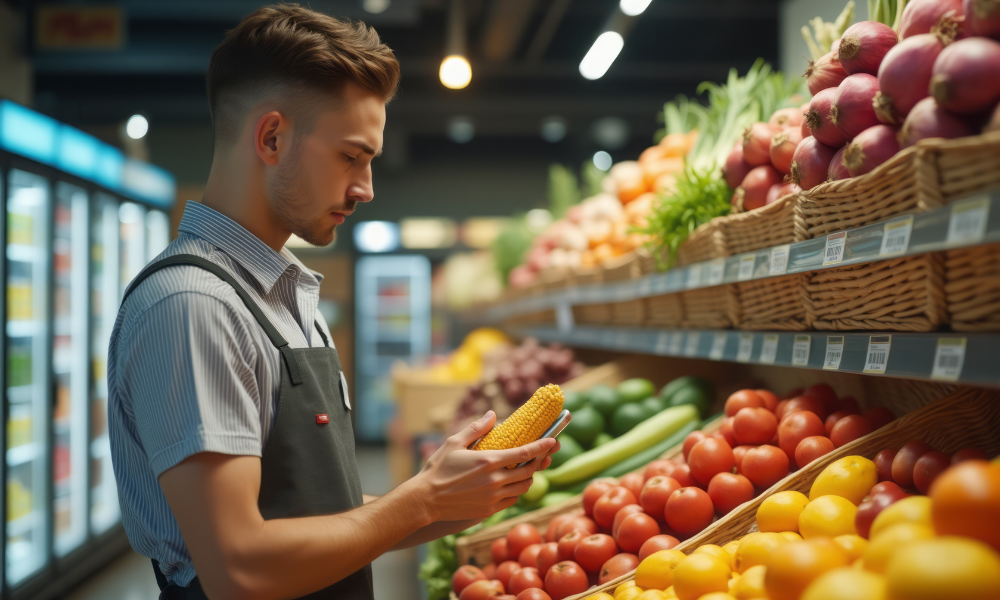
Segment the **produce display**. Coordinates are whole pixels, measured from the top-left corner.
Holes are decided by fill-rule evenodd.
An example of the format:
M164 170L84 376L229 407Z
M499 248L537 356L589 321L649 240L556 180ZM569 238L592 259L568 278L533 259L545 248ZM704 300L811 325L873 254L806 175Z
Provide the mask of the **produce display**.
M482 327L474 330L467 334L460 346L447 357L433 365L431 369L431 376L433 380L440 382L472 382L478 380L482 375L484 358L491 353L502 347L509 346L510 341L504 333L494 328Z

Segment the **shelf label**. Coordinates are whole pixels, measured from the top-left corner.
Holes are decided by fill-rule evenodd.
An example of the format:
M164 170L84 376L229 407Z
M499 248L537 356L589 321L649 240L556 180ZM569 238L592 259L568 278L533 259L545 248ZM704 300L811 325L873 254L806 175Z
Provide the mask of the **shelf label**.
M619 331L616 336L615 341L616 347L620 349L624 349L628 347L628 339L626 331Z
M908 250L914 218L912 214L907 216L885 223L883 230L882 244L879 253L880 257L899 255L903 254Z
M652 281L650 277L644 277L638 281L636 288L636 292L637 296L642 298L650 296L652 291Z
M563 301L558 303L556 307L556 321L559 332L564 334L570 332L574 327L574 321L572 307L568 302Z
M684 352L685 355L691 357L696 356L698 352L698 348L701 334L698 332L691 332L687 334L686 344Z
M840 263L843 260L847 231L843 231L827 235L823 262L823 266Z
M796 335L794 339L792 354L792 364L798 366L806 366L809 360L811 341L811 335Z
M863 373L884 374L886 369L891 343L892 335L870 336L867 354Z
M669 340L670 334L667 332L661 332L657 334L653 352L659 355L667 354L669 346Z
M723 357L727 339L727 333L716 333L713 335L712 346L708 357L713 360L721 360Z
M838 370L842 359L845 339L843 336L827 336L826 353L823 366L824 370Z
M774 364L777 355L779 336L776 334L766 334L763 338L759 362L763 364Z
M957 338L938 338L937 345L931 378L936 380L957 381L961 374L963 366L967 340L964 336Z
M725 259L716 259L708 262L708 272L706 285L713 286L722 284L724 280Z
M693 289L701 286L701 264L692 267L688 267L687 272L686 289Z
M960 243L977 242L983 238L986 230L989 207L989 196L981 195L974 198L957 202L952 205L947 238L947 243Z
M786 273L787 269L790 249L790 245L786 245L776 246L771 249L769 272L770 275L778 275Z
M746 255L740 257L737 278L738 281L743 281L751 279L753 275L756 256L754 255Z
M749 333L741 333L739 336L739 342L736 360L737 362L746 363L750 361L752 352L754 335Z
M681 356L684 334L680 333L673 333L670 340L669 347L669 354L673 356Z

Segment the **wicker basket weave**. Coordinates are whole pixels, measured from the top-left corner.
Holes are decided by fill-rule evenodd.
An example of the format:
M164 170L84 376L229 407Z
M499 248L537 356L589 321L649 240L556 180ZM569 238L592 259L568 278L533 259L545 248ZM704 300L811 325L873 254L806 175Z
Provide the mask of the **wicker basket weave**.
M739 307L739 319L738 328L752 330L802 331L807 329L807 313L804 300L803 289L807 280L805 275L796 274L788 276L749 281L735 284Z
M975 193L1000 187L1000 130L979 135L951 140L931 139L923 140L917 144L918 180L923 205L934 209Z
M945 297L949 319L953 329L957 331L1000 331L1000 243L948 251L945 255Z
M718 228L719 221L726 217L717 217L695 229L678 248L676 266L682 266L710 260L726 256Z
M677 293L671 293L647 298L644 325L651 326L673 328L679 328L684 321L684 309L681 294Z
M611 322L611 305L606 303L582 304L572 306L574 323L585 325L606 325ZM580 286L591 285L603 283L605 274L603 269L588 269L575 272L569 279L569 284Z
M730 328L739 322L739 305L733 285L726 285L708 288L696 289L679 293L682 306L682 319L679 326L685 328L709 328L713 329ZM720 222L727 217L718 217L698 227L680 246L677 255L677 267L726 257L718 227Z
M773 203L751 211L729 215L717 219L718 242L722 247L725 256L731 256L774 246L793 243L795 239L795 206L796 194L790 194Z
M642 266L640 257L635 251L605 263L604 282L618 282L636 279L642 276ZM645 299L640 298L628 301L610 304L611 312L610 323L617 325L641 325L645 316Z

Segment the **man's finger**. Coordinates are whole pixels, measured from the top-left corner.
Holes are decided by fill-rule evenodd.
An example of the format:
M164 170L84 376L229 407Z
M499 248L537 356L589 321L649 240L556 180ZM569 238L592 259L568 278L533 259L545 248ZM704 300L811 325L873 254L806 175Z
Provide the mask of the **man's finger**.
M464 448L468 446L490 431L495 423L496 417L494 411L490 410L481 418L471 423L453 436L452 439L459 445Z
M543 438L525 445L505 450L500 450L495 452L495 458L498 463L502 465L518 464L529 461L538 457L547 455L557 442L552 438Z
M503 498L508 498L513 497L515 498L527 492L533 480L529 479L508 484L500 488L499 492Z

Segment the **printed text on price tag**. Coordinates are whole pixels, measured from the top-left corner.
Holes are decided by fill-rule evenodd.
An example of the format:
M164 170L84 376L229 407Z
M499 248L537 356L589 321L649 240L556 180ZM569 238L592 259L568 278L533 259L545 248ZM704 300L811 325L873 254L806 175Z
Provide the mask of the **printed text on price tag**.
M843 259L847 232L843 231L827 235L824 255L823 266L840 263Z
M768 334L764 335L761 348L760 359L759 359L762 364L772 364L775 362L777 354L779 337L777 334Z
M805 366L808 364L810 352L811 338L809 335L795 335L792 353L792 364L798 366Z
M885 373L888 360L892 335L878 335L876 336L870 336L867 354L863 372L868 373L881 374Z
M696 332L687 333L686 345L684 353L687 356L697 356L701 333Z
M749 333L741 333L739 337L739 344L736 358L737 362L745 363L750 361L752 353L754 335Z
M755 255L745 255L740 257L738 272L737 277L738 281L743 281L751 279L753 275L755 262L756 258Z
M880 257L899 255L904 254L908 249L914 218L912 214L907 216L887 222L883 227L883 233L882 242L879 254Z
M938 338L937 346L931 378L937 380L956 381L960 378L964 361L967 340L963 337L957 338Z
M708 357L713 360L720 360L723 358L726 342L728 337L726 333L716 333L713 335L712 346Z
M844 336L827 336L826 353L823 366L824 370L838 370L842 359L844 347Z
M984 195L953 203L952 205L947 238L947 242L954 243L976 242L982 239L986 230L989 207L989 197Z
M670 355L675 356L680 356L681 354L684 336L684 334L680 333L673 333L671 337L668 351Z
M769 275L777 275L784 274L787 270L790 246L786 244L786 245L777 246L772 248L771 252L769 270Z
M708 272L706 285L713 286L721 284L724 279L725 259L716 259L708 262Z

